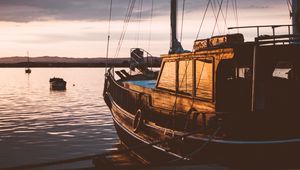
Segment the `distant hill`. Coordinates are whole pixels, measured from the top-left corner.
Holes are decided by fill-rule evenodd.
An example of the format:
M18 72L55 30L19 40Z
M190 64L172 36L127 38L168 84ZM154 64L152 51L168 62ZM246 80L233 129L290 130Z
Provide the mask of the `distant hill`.
M128 58L118 58L114 59L110 58L107 61L106 58L75 58L67 57L47 56L43 56L41 57L30 57L29 66L32 67L104 67L108 62L108 66L116 66L125 67L129 66L129 63L130 59ZM6 57L0 58L0 67L25 67L28 65L27 61L27 57L21 56L15 56L13 57ZM149 66L151 62L156 67L160 65L160 58L156 57L150 57L148 58Z

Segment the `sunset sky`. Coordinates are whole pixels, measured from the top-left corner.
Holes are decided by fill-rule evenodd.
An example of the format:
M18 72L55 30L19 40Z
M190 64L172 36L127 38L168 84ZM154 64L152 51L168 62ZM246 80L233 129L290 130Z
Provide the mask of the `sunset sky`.
M83 57L105 57L107 39L109 8L110 0L0 0L0 57L19 56L24 56L28 50L31 57L40 56ZM125 57L129 56L129 49L135 47L144 48L152 54L158 56L163 53L167 53L169 49L170 30L169 15L169 0L153 0L154 4L152 26L150 18L152 0L137 0L132 15L132 21L129 25L127 31L119 57ZM286 0L237 0L238 12L238 26L253 25L280 24L290 24L291 21ZM182 41L183 47L188 50L192 50L192 45L196 37L206 5L209 0L186 0ZM113 6L111 28L111 42L109 56L114 57L117 45L123 25L123 20L125 16L129 0L113 0ZM213 26L215 21L212 7L210 6L199 38L206 38L212 35ZM227 26L237 26L232 5L232 0L228 0ZM217 27L214 35L226 33L235 33L235 31L229 31L225 28L224 19L220 13ZM178 39L180 39L181 17L182 0L178 0L179 11L178 12ZM253 40L256 31L247 29L239 31L245 34L246 40ZM222 10L224 16L226 12L227 0L224 0ZM142 1L141 23L137 21L139 17L139 8ZM215 13L217 13L217 0L213 0ZM264 34L270 34L271 30L266 29ZM285 30L277 30L280 32Z

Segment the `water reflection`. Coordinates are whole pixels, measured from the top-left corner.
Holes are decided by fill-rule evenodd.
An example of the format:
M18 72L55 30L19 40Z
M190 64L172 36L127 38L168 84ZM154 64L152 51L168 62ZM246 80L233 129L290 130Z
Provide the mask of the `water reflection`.
M110 149L118 140L109 111L101 97L102 91L104 69L92 68L35 68L31 74L24 74L24 69L10 68L1 68L0 77L0 152L6 156L0 158L0 167L4 167L55 160L100 153ZM67 87L67 91L50 91L49 82L49 78L54 76L62 77L68 82Z

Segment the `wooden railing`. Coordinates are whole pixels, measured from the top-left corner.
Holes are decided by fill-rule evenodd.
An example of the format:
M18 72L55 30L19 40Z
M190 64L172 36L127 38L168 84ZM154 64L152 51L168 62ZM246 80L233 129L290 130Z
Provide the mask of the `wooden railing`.
M107 77L109 84L106 91L109 92L115 102L121 107L128 112L133 113L135 113L140 105L140 97L141 93L138 92L124 87L118 82L114 79L112 75L109 72L109 75Z

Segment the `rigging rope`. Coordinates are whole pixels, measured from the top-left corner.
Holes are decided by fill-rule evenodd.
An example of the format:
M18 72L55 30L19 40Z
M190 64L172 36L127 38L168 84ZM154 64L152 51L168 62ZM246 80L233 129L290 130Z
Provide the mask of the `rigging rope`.
M226 1L226 6L225 17L226 27L224 27L223 34L225 34L226 33L227 23L228 7L229 5L229 0Z
M110 37L110 30L111 24L112 10L112 0L110 0L110 6L109 10L110 8L109 16L108 31L107 43L106 56L105 71L105 73L107 73L108 59L109 51Z
M222 8L223 0L221 0L221 3L219 4L219 8L216 18L213 30L212 35L214 35L215 29L217 25L218 20L221 9Z
M227 29L227 21L225 17L221 6L221 14L224 21L224 32L222 32L224 35L225 32L226 27ZM217 0L218 5L220 5L220 4L219 0ZM228 0L227 1L228 3Z
M148 38L149 36L148 41L148 48L147 48L149 52L150 50L150 46L152 35L152 28L153 14L154 0L152 0L151 5L150 21L149 35ZM152 60L151 58L151 62L152 64Z
M139 10L138 24L139 22L138 27L137 42L137 47L139 47L140 32L140 28L142 16L142 12L143 6L142 8L143 4L143 0L140 0L140 4L139 8L138 12Z
M185 9L185 0L183 0L182 12L182 16L181 20L182 18L181 23L181 29L180 38L180 42L182 42L182 38L183 28L184 17Z
M290 0L286 0L289 13L290 17L292 17L293 9L292 10L292 5Z
M132 13L135 3L136 0L130 0L128 6L126 15L124 19L124 22L120 38L118 42L117 48L114 57L115 59L119 54L120 50L122 46L123 41L127 30L128 25L130 21L132 14Z
M236 13L237 27L239 26L238 12L237 0L235 0L235 3ZM239 31L239 30L238 29L238 31Z
M216 20L217 18L217 14L216 16L215 10L217 7L215 0L213 0L211 5L213 14L215 18ZM217 25L217 26L219 34L221 34L218 22Z
M240 26L239 25L238 17L237 2L236 0L232 0L232 5L234 13L234 15L236 23L236 27ZM239 29L237 29L237 32L239 32Z
M208 0L208 2L206 8L204 12L204 14L202 18L200 26L197 33L196 40L198 39L202 26L207 12L208 10L208 8L211 2L211 0Z

